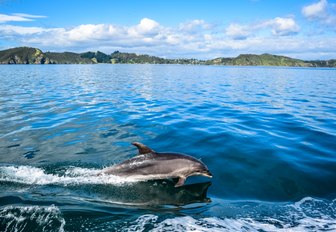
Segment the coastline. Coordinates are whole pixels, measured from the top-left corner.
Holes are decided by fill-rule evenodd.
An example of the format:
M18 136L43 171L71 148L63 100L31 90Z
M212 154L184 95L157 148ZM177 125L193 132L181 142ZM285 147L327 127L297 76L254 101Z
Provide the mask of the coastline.
M60 53L56 52L44 52L37 48L25 47L18 47L0 51L0 64L173 64L188 65L239 66L245 66L249 67L253 66L262 67L310 67L331 68L336 67L336 59L326 60L315 60L311 61L307 60L302 60L284 56L268 54L267 53L258 55L254 54L241 54L236 57L222 57L206 60L202 60L190 58L180 58L174 59L152 56L145 54L127 53L116 51L110 54L106 54L100 51L94 52L75 53L73 52L64 52Z

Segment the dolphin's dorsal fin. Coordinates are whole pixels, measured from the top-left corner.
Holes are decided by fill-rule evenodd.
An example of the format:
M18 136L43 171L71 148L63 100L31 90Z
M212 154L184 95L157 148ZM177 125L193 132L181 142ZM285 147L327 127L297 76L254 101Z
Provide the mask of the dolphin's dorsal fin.
M137 142L132 142L132 145L136 146L138 149L138 155L146 154L151 153L155 153L155 151L141 143Z

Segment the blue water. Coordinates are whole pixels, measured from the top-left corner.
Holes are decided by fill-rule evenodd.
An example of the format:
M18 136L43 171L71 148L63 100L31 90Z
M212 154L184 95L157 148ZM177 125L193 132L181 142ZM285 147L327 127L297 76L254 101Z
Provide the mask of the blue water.
M193 66L171 65L1 65L0 73L0 231L119 231L336 231L336 69L298 68ZM215 176L211 179L200 177L189 177L185 187L175 188L170 181L131 182L112 176L96 176L100 169L132 157L138 152L129 144L134 141L139 141L160 152L169 151L185 153L201 159Z

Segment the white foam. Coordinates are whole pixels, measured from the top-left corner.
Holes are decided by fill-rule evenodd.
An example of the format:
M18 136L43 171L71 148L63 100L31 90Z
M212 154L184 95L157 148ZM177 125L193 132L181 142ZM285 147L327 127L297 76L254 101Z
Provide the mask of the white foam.
M231 219L227 218L223 219L217 218L203 218L198 220L193 218L189 216L179 217L165 220L160 223L152 230L153 232L166 230L169 231L193 231L206 232L210 231L212 232L235 231L256 231L256 232L261 230L266 231L278 231L278 228L272 225L264 223L257 222L250 218L240 219Z
M134 225L130 225L126 227L128 228L123 228L122 231L144 231L147 224L153 224L157 221L158 217L158 216L153 215L149 214L147 215L143 215L139 217L136 221Z
M62 174L52 174L46 173L43 169L35 167L29 166L4 166L0 168L0 181L12 182L16 183L29 184L42 185L53 184L62 185L85 184L108 184L119 185L127 183L137 181L129 178L124 178L116 176L103 174L98 176L101 170L97 169L79 168L80 167L73 168L69 168Z
M307 197L295 203L291 203L282 205L275 205L276 211L272 213L270 208L269 216L262 216L256 210L251 214L223 218L219 217L212 217L196 218L189 216L175 217L162 220L156 215L149 214L141 216L128 226L121 231L142 231L146 228L145 226L149 224L154 227L147 231L155 232L164 231L196 231L201 232L246 231L250 231L254 232L265 231L276 232L281 231L285 232L318 231L336 231L336 201L323 200L315 199L311 197Z
M50 206L8 206L0 209L0 222L5 223L6 226L5 231L22 231L26 230L27 225L31 224L35 222L36 230L45 231L51 231L49 230L64 232L65 221L61 214L60 210L56 206L52 205Z
M188 216L171 218L155 224L153 229L149 231L155 232L164 231L192 231L205 232L242 231L253 231L251 232L268 231L272 232L281 231L292 232L311 231L326 231L324 230L332 231L336 231L336 220L330 219L306 218L296 221L295 225L288 224L278 219L266 219L259 221L252 218L224 218L210 217L198 219ZM123 228L123 231L143 231L147 223L154 223L158 220L158 216L154 215L143 215L136 220L135 225L129 226L127 228Z

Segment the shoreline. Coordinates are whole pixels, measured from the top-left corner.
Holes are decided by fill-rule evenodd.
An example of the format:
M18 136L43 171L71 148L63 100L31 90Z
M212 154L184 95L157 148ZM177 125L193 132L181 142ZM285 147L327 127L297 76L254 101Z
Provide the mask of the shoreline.
M81 53L67 52L44 52L38 48L24 47L18 47L0 51L0 64L169 64L192 65L234 66L263 67L309 67L313 68L317 67L326 68L336 68L336 59L324 60L302 60L280 55L265 54L241 54L236 57L219 57L212 59L202 60L191 58L162 58L145 54L127 53L116 51L110 54L106 54L100 51L94 52L85 52Z

